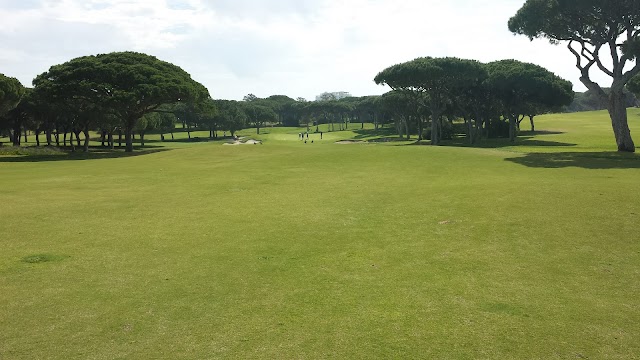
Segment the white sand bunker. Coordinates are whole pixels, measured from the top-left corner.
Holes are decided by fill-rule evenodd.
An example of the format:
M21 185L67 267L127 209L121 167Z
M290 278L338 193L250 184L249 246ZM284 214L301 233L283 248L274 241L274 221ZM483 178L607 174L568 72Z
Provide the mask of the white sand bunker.
M262 141L250 139L251 140L242 141L244 140L240 139L229 143L225 143L224 145L251 145L262 144Z

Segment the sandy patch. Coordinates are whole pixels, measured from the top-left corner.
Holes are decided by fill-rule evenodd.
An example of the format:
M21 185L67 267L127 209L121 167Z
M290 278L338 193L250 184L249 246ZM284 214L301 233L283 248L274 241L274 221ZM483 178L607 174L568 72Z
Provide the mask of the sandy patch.
M242 141L244 140L236 140L232 142L223 144L224 145L251 145L262 144L262 141L250 139L251 140Z

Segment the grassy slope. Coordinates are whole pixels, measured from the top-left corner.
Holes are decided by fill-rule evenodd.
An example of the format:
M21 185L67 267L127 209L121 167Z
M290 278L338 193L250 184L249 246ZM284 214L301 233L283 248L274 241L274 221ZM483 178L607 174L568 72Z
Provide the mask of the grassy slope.
M296 140L298 129L266 129L265 145L172 144L173 150L141 156L81 161L0 162L0 358L186 358L632 358L640 352L640 283L640 243L636 240L640 221L639 158L608 153L614 144L605 113L541 116L536 127L567 133L537 135L511 147L487 148L404 146L400 143L369 145L335 145L333 141L354 133L329 134L322 143L304 144ZM27 263L20 259L39 254L54 256L49 263ZM637 110L631 110L632 129L639 131Z

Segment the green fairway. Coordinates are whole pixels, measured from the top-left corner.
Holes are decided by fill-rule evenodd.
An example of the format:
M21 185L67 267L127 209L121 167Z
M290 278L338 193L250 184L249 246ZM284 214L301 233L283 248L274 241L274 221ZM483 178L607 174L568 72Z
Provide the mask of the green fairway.
M125 156L124 152L99 155L0 156L0 359L442 359L633 359L640 353L640 155L617 153L607 112L544 115L536 119L537 134L523 133L514 145L505 140L487 140L469 148L461 138L438 147L413 145L406 141L336 144L337 140L376 138L371 125L352 124L349 131L311 134L306 144L297 138L303 128L245 129L240 135L262 140L264 144L228 146L222 142L159 142L159 135L147 136L154 152ZM640 109L629 109L629 124L640 142Z

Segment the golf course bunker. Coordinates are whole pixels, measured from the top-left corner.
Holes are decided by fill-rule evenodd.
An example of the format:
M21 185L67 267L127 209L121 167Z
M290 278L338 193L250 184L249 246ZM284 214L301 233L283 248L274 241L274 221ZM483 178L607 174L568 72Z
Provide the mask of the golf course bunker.
M262 144L262 141L250 139L251 140L244 141L244 142L241 140L237 140L230 143L226 143L222 145L251 145Z

